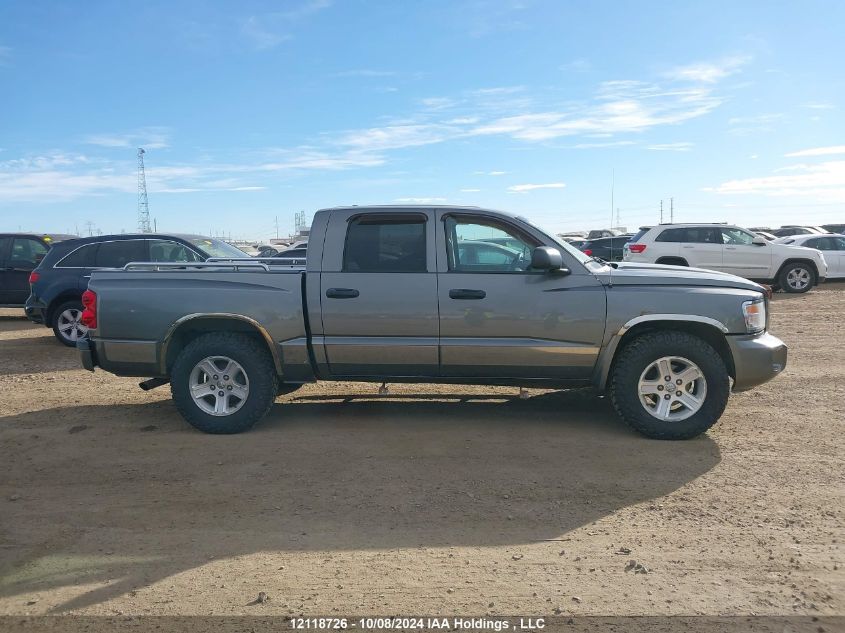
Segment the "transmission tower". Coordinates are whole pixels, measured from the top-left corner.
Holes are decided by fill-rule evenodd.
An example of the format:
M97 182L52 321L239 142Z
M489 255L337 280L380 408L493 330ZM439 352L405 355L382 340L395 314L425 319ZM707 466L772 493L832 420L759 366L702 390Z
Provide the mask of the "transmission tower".
M145 175L144 158L145 150L139 147L137 155L138 159L138 230L142 233L150 233L151 231L147 192Z

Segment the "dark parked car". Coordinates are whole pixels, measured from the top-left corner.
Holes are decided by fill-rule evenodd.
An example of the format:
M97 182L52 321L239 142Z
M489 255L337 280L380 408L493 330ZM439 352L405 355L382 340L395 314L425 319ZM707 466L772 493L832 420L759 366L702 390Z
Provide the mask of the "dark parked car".
M130 262L201 262L211 257L248 257L242 251L220 240L194 235L124 234L67 240L53 246L29 276L29 295L25 305L25 311L30 320L52 328L58 340L69 346L75 346L76 340L88 330L80 321L83 308L81 301L82 294L86 289L92 270L102 268L121 268Z
M29 283L30 274L39 264L53 245L67 239L73 239L77 236L55 234L0 233L0 306L7 307L23 307L30 292Z
M275 260L279 260L281 264L282 262L294 266L305 266L307 250L306 248L296 248L294 249L289 249L283 250L274 255L270 256Z
M845 234L845 224L826 224L821 226L826 230L831 233L840 234Z
M622 236L607 237L586 241L579 247L581 251L588 255L600 258L606 261L622 261L624 252L623 248L625 244L631 239L631 235L620 235Z

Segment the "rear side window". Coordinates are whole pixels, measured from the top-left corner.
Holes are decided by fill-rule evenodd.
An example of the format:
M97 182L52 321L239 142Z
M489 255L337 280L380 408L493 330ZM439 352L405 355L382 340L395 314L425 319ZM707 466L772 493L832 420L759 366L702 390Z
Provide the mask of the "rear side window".
M658 235L655 241L660 242L686 242L686 229L681 228L665 229L660 235Z
M400 217L375 214L354 219L349 223L344 251L343 272L426 272L426 216L412 217L404 216Z
M61 260L56 266L59 268L90 268L94 267L95 255L98 244L87 244L73 251Z
M687 227L686 232L686 236L683 241L690 243L723 244L723 240L720 231L717 229L709 227Z
M130 262L146 261L148 259L147 255L146 244L145 240L118 240L116 241L104 242L100 243L95 260L96 267L111 268L121 268Z
M644 236L648 232L651 230L651 227L644 227L639 230L636 234L630 237L628 241L632 243L636 242Z

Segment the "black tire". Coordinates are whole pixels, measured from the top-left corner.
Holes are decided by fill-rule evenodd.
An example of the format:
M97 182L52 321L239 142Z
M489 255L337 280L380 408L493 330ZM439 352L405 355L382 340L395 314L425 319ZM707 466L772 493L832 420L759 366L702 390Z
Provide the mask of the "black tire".
M778 284L786 293L805 293L809 291L815 283L815 273L810 265L798 262L787 264L782 268L778 277ZM803 273L809 276L809 282L803 287L797 287L794 285L790 285L789 274L794 271L799 274Z
M727 404L730 390L729 374L721 357L707 342L693 335L678 331L663 331L643 334L632 341L623 348L616 359L609 385L609 394L614 407L622 419L635 430L649 438L673 440L689 439L704 433L718 421ZM665 356L677 356L690 360L700 368L706 382L706 395L700 409L688 418L674 421L661 420L648 412L639 398L639 379L650 364Z
M178 410L191 425L203 432L213 434L233 434L248 430L269 411L276 397L278 380L272 359L266 347L254 339L244 334L225 332L214 332L197 337L180 352L171 370L171 394ZM190 393L190 376L196 365L209 356L225 356L240 364L248 380L249 391L241 407L229 415L219 416L205 412L196 403Z
M289 394L294 392L305 386L301 383L287 383L279 382L277 390L277 395L280 396Z
M75 347L77 338L72 338L72 335L66 334L67 330L64 333L59 327L67 324L60 323L61 316L68 311L75 311L80 317L84 308L80 300L70 300L62 303L54 310L51 317L53 332L58 341L67 346L71 347ZM73 328L78 334L87 331L74 326Z

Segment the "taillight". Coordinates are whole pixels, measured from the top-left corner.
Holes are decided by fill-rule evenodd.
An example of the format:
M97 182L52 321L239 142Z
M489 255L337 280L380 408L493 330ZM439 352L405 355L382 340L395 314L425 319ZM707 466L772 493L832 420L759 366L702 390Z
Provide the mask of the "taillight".
M583 252L586 255L591 256L593 252L591 249L584 249Z
M641 253L645 251L647 246L646 244L639 244L635 243L633 244L629 244L628 248L629 248L630 252L635 253Z
M32 271L29 277L29 283L32 284L36 283L40 278L40 273L36 271Z
M86 290L83 294L81 299L84 309L80 321L86 327L90 329L96 329L97 325L96 303L97 297L96 293L90 290Z

